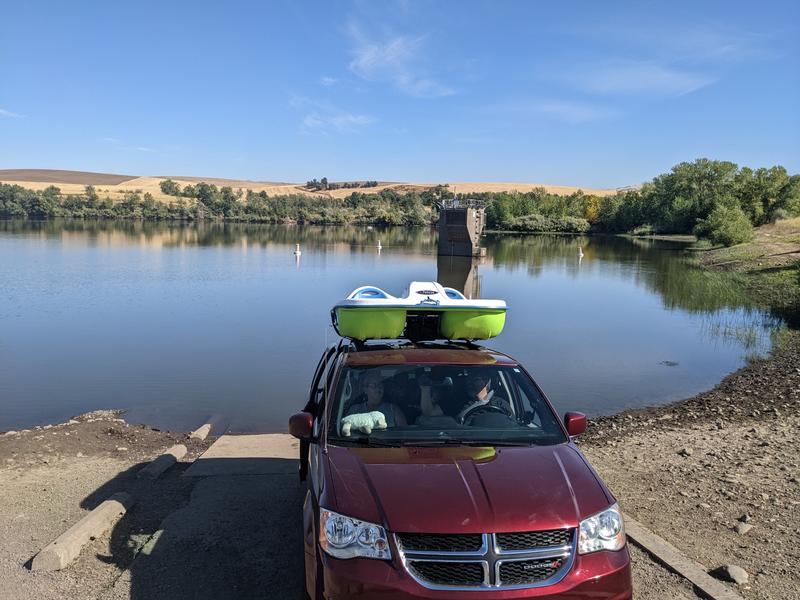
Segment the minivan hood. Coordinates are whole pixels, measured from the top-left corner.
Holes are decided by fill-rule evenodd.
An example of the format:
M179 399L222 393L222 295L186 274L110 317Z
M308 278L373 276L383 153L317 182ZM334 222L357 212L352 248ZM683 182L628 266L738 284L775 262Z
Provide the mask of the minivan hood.
M614 501L576 448L569 443L551 446L527 447L442 447L358 448L329 446L327 455L336 505L327 507L352 517L383 524L391 531L433 533L523 531L577 526L580 520L609 506Z

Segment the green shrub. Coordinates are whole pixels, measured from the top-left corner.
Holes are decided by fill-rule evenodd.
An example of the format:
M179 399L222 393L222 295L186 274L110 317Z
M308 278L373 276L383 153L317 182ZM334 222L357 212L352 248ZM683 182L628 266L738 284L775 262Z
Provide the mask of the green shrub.
M744 211L740 207L720 204L713 209L707 218L699 222L695 229L696 236L708 238L713 244L720 244L726 246L730 246L747 242L753 239L753 227Z
M174 181L170 179L165 180L161 181L160 186L162 193L173 196L180 196L182 192L180 185Z
M645 224L640 226L636 227L630 231L630 235L635 236L648 236L656 234L656 230L651 224Z
M515 231L532 232L565 233L580 234L589 232L590 224L586 219L574 217L558 217L546 216L538 214L532 214L520 217L511 220L509 228Z
M792 216L787 209L779 208L772 212L770 218L770 222L774 223L780 220L784 220L792 218Z

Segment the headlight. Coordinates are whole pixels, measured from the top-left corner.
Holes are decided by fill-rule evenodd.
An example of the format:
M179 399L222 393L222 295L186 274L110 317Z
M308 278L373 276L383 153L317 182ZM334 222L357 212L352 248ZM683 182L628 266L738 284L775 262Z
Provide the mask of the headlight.
M578 550L581 555L601 550L619 550L624 547L626 540L623 521L618 505L615 504L609 508L580 522L579 533Z
M345 559L359 557L382 559L391 559L391 553L385 528L375 524L354 519L325 509L320 509L320 546L331 556Z

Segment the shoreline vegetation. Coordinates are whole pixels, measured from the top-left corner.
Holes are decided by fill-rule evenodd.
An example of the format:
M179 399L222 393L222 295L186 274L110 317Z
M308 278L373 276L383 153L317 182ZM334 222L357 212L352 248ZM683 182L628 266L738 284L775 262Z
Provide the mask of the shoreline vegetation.
M0 184L0 219L48 219L52 218L204 221L209 220L279 224L417 226L436 224L440 202L450 199L474 199L485 203L487 228L491 230L526 233L665 235L695 235L716 245L731 246L753 240L755 227L800 215L800 177L780 166L752 169L729 162L704 159L681 163L638 188L626 188L604 197L578 191L567 194L549 193L544 187L525 192L487 192L456 194L445 185L434 185L420 191L400 187L369 191L378 182L328 182L327 178L309 180L303 191L355 189L344 198L307 196L302 193L283 195L200 182L181 185L170 178L160 181L160 191L165 201L134 189L121 199L103 198L95 187L87 184L82 194L64 194L55 184L39 191L12 184Z

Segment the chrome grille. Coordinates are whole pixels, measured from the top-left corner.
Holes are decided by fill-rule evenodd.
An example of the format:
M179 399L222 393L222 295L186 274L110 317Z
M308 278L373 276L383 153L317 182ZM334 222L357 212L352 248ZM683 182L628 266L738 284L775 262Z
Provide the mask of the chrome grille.
M487 589L509 589L547 586L556 583L564 577L571 567L576 550L576 537L574 528L515 533L467 534L419 534L399 533L394 535L401 559L408 573L420 584L431 589L464 590Z
M511 533L500 533L496 534L498 548L502 550L519 550L551 546L557 546L568 544L571 538L571 530L567 529L559 529L555 530L551 530Z

